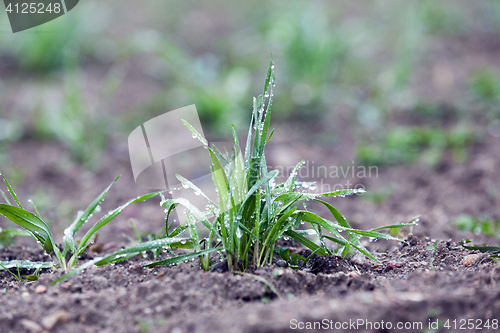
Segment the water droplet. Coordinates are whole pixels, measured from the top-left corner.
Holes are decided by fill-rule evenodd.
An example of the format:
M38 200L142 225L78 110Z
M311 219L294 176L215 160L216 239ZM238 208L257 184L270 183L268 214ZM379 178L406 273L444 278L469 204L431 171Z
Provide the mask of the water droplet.
M316 190L316 186L317 185L314 184L310 185L309 189L310 187L310 191L311 189L312 191Z
M237 220L241 220L242 219L242 215L237 215L236 219L237 217Z
M98 205L95 210L97 212L101 212L102 210L101 206L99 205Z
M184 240L181 240L181 244L186 244L186 240L182 239Z
M188 189L189 187L189 185L188 185L184 183L183 182L182 186L184 189Z
M199 191L194 191L194 194L198 196L201 194Z
M196 138L197 137L196 134L193 133L192 136L192 138Z

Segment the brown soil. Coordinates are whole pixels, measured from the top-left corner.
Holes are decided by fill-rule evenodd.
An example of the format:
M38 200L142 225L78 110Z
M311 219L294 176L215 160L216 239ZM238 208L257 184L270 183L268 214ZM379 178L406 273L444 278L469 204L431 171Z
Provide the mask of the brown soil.
M500 284L496 263L483 254L467 251L455 242L438 241L434 251L428 247L434 244L432 240L409 235L407 242L390 251L378 254L380 265L357 255L350 259L314 256L301 271L271 265L247 272L265 279L273 285L278 294L251 275L238 275L201 271L195 262L174 267L142 268L143 259L138 258L110 266L89 269L71 279L53 286L47 285L61 274L43 272L38 282L20 284L5 272L0 272L0 287L5 289L0 295L0 332L41 332L45 330L53 332L134 332L143 331L168 332L289 332L295 324L322 321L345 322L361 320L395 325L399 323L422 323L424 329L439 318L444 325L446 319L466 319L491 320L500 318ZM17 246L1 250L1 257L38 260L44 257L42 253ZM361 324L355 331L389 332L383 329L372 330ZM412 329L407 332L419 332L423 329ZM484 333L497 331L483 328ZM41 286L48 286L46 292Z

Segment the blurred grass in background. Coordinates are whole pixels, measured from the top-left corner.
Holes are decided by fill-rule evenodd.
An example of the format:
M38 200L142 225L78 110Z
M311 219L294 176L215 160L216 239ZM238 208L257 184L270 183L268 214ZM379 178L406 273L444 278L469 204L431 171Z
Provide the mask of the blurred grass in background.
M434 167L445 150L451 150L456 161L466 161L468 146L482 137L470 120L473 112L483 115L490 135L500 135L500 72L488 63L462 67L462 60L449 50L468 44L470 39L492 37L500 31L500 1L431 1L315 2L255 1L237 4L226 1L95 1L85 0L68 14L56 20L25 32L11 34L5 11L0 14L0 162L4 166L9 144L27 136L42 140L57 140L65 145L75 160L92 170L99 169L100 156L115 140L125 140L131 130L146 120L167 111L195 103L206 130L213 136L223 135L228 123L234 123L239 128L248 122L250 98L260 89L261 70L272 52L275 61L278 83L274 112L279 122L288 121L313 127L329 123L323 142L332 146L345 131L355 143L357 160L362 163L381 165L421 162ZM348 129L337 119L347 119Z

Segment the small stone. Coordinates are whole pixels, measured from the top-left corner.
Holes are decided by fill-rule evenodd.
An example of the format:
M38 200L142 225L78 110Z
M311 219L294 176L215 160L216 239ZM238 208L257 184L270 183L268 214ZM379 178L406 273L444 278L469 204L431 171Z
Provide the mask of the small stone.
M42 319L42 325L45 329L50 330L56 325L56 324L65 322L68 318L69 316L67 312L63 310L61 310L48 316Z
M276 263L276 266L283 268L285 268L289 265L288 264L285 260L280 259L282 260L278 260Z
M21 293L21 297L29 297L30 296L29 292L25 291Z
M40 294L46 292L47 288L46 286L40 285L35 288L35 293Z
M37 323L31 320L27 319L22 319L20 322L23 327L27 330L34 333L42 332L43 328Z
M471 254L466 256L462 259L461 264L465 266L470 266L476 263L482 256L481 254Z

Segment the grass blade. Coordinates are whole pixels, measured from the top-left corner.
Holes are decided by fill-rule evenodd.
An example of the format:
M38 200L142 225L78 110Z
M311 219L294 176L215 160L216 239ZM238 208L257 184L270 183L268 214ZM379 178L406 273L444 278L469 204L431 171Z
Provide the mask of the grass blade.
M7 204L11 205L11 202L10 201L3 190L0 189L0 194L4 199Z
M223 249L223 247L218 247L216 248L212 248L208 249L181 255L176 256L158 261L146 265L143 267L149 267L165 265L171 265L203 255L208 254L215 251L219 251Z
M180 119L183 123L193 134L204 146L208 146L208 142L196 129L185 120L184 119Z
M74 236L102 202L113 184L121 177L119 175L96 199L92 202L82 214L78 216L75 220L69 227L64 230L64 239L65 244L73 251L77 250L76 249L76 244L74 240Z
M157 249L177 243L182 243L186 244L189 242L193 243L191 238L164 238L160 239L146 242L121 250L117 251L107 256L96 262L96 266L100 266L109 264L121 261L130 258L139 254L144 251L149 251Z
M118 215L128 206L131 204L141 202L147 200L160 194L162 192L153 192L155 193L150 193L136 198L129 201L128 202L112 211L109 212L100 220L85 234L80 243L76 251L79 256L87 246L90 239L97 231L108 223Z
M51 262L35 262L23 260L12 260L10 261L0 261L0 270L4 269L16 268L16 267L20 268L29 269L37 269L38 267L45 268L49 268L53 267L53 263ZM1 267L3 266L4 268Z
M324 201L320 200L315 200L325 205L329 210L340 225L347 228L351 228L350 224L347 221L341 213L334 207L330 204Z
M87 268L93 265L97 262L102 259L101 257L97 257L92 260L85 263L75 268L69 272L60 277L54 281L50 283L50 285L54 285L73 276Z
M13 222L22 227L31 233L32 237L39 242L45 251L50 254L50 253L54 252L54 245L51 233L49 228L45 222L32 213L21 208L4 204L0 204L0 214L11 220Z
M9 192L16 202L19 207L23 209L24 209L23 207L18 199L18 198L10 184L6 178L3 173L0 172L0 174L2 177L7 187ZM8 199L4 196L4 197L8 203Z
M178 174L176 174L176 178L184 185L187 186L195 191L195 193L199 193L201 195L210 203L214 205L216 205L205 193L194 184L190 181L182 176Z
M2 230L0 227L0 237L5 237L9 238L19 236L27 236L31 237L32 235L31 233L26 230L22 229L12 229Z

